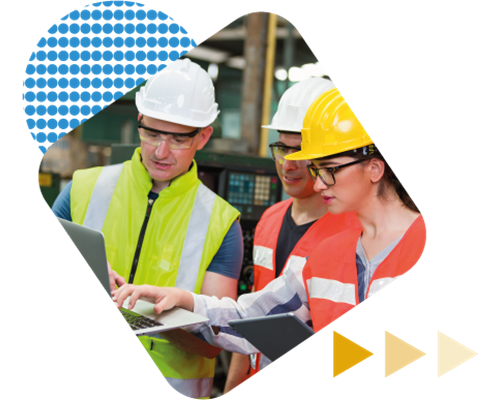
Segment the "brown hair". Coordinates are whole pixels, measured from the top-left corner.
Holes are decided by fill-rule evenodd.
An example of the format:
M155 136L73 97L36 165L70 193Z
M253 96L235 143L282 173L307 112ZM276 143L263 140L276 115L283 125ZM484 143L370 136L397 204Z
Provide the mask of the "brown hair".
M375 153L366 155L361 152L355 152L350 151L321 158L319 159L322 160L343 156L348 156L358 160L370 160L375 158L384 162L384 175L380 181L380 187L379 185L378 195L387 200L387 191L390 186L392 186L403 203L408 208L413 212L420 213L420 210L415 203L387 161L381 153L377 151Z
M387 191L390 186L394 188L396 193L405 206L413 212L420 213L420 212L413 201L404 188L380 152L377 151L373 154L366 155L362 154L349 154L349 156L356 159L369 160L375 158L383 161L385 165L384 174L380 182L379 190L378 195L386 199L387 199Z

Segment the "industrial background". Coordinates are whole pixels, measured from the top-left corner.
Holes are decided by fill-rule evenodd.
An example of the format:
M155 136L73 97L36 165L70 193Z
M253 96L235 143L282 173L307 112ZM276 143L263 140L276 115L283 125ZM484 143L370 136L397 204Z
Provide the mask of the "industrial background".
M240 210L245 248L244 258L239 285L239 294L250 292L253 282L252 256L254 228L267 207L285 198L274 164L270 157L268 145L278 139L278 132L260 128L269 123L285 90L300 80L312 77L326 77L313 54L297 30L286 20L273 14L255 13L241 17L189 52L185 57L197 63L208 72L213 81L220 113L213 125L214 132L206 147L196 154L200 178L206 185L234 206ZM60 192L70 180L74 170L123 162L131 157L134 148L140 145L137 127L137 110L135 104L135 94L139 86L57 141L48 149L41 163L39 177L41 191L50 207ZM218 357L212 397L220 396L223 390L230 359L230 353L223 352Z

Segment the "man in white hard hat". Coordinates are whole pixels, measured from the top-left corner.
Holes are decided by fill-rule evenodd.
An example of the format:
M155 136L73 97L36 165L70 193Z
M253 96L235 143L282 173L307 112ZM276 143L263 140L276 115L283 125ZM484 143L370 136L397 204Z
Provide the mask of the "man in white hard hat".
M256 228L254 242L254 291L261 290L270 282L281 275L284 269L293 263L305 263L305 260L318 244L326 238L348 229L359 226L359 222L355 214L333 215L329 213L321 195L313 190L314 183L309 176L306 166L311 162L284 160L285 156L301 149L301 132L303 120L308 108L319 95L335 87L331 81L320 78L311 78L297 83L285 92L280 100L277 111L273 118L272 123L264 128L275 129L279 132L279 141L270 145L271 154L276 164L276 169L285 191L291 198L271 206L262 216ZM231 364L224 392L226 393L270 363L270 360L261 354L249 356L233 353Z
M203 185L198 178L195 152L203 148L213 132L211 125L219 113L211 79L201 67L187 59L176 61L150 79L135 96L138 110L138 127L141 143L130 161L121 164L76 171L71 182L54 202L53 211L57 216L102 231L105 235L107 259L112 268L110 275L112 286L126 283L173 286L208 295L236 298L237 284L243 257L243 245L238 211ZM140 340L170 384L180 393L193 398L210 398L216 356L220 350L182 330L177 330L151 337L141 335Z

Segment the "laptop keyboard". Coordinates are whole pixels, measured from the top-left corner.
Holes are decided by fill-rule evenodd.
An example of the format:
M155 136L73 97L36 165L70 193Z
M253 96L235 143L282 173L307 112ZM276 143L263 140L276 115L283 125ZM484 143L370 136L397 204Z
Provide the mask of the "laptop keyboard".
M137 330L155 327L162 326L162 324L153 320L153 319L147 317L123 308L121 308L120 311L130 326L134 331Z

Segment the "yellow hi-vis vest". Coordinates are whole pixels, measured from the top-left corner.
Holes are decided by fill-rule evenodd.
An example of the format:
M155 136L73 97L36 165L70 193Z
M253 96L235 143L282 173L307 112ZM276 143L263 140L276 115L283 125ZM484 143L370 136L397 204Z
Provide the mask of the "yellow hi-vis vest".
M133 283L139 285L174 286L200 294L205 272L232 224L239 217L239 212L201 183L197 175L197 167L195 161L188 172L172 181L169 187L161 191L152 206L141 248ZM148 194L152 187L152 180L141 162L140 149L136 150L131 160L121 164L75 171L70 196L72 221L102 231L104 235L108 260L115 271L129 281L141 231L149 204ZM192 398L209 398L212 386L215 361L178 349L163 338L142 336L140 340L169 383L180 393Z

